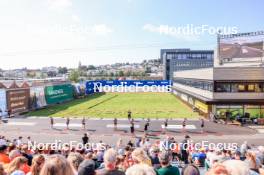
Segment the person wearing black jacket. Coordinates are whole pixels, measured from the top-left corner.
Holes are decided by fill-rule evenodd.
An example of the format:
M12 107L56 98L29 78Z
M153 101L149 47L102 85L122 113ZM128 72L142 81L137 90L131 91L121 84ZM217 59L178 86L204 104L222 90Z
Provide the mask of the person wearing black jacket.
M86 129L86 125L85 127L86 123L85 118L84 116L82 120L82 126L84 131Z
M130 130L131 134L134 134L134 121L132 119L131 124Z
M89 142L89 138L86 133L85 133L83 137L82 138L83 143L84 145L88 143Z
M66 122L67 129L69 129L70 119L71 118L67 117Z
M189 162L188 160L189 154L188 150L189 146L189 142L190 136L186 135L184 140L182 141L181 156L182 162L183 160L185 164L188 164Z
M149 125L149 122L146 122L144 126L144 132L147 133Z

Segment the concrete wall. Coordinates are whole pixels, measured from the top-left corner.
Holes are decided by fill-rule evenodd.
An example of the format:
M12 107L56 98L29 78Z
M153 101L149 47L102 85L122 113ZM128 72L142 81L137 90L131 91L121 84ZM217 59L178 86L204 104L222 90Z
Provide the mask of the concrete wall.
M217 100L218 99L224 99L222 100L226 99L228 100L232 99L236 100L237 99L242 99L240 100L245 99L243 100L248 99L263 99L264 102L264 93L246 93L242 92L240 93L213 93L213 98Z
M174 78L185 78L200 79L209 80L213 80L213 68L206 68L202 69L188 70L184 71L174 72Z
M214 80L246 80L244 81L253 80L263 80L264 82L264 67L231 67L233 68L227 67L223 67L221 68L214 68L213 75Z
M206 98L211 99L213 98L213 94L212 92L200 89L188 86L177 83L173 83L173 88L175 88L186 93L186 94L190 94L187 91L191 92L191 95L197 96L201 96Z

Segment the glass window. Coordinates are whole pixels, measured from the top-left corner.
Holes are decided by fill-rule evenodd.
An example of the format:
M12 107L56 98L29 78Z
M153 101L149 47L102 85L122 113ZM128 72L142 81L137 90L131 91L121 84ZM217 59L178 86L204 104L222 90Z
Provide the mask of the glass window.
M248 113L249 113L250 117L253 118L259 118L260 116L260 111L261 113L260 106L257 106L245 105L245 112Z
M228 106L216 106L216 113L218 117L222 118L226 118L226 117L228 114L230 119L231 118L235 119L238 115L242 116L244 111L243 112L243 107L241 106L234 107Z
M231 85L227 83L216 83L216 92L230 92L231 90Z
M260 115L260 116L264 117L264 106L261 106Z
M245 91L245 85L241 84L239 84L238 87L238 91L241 92Z
M238 92L238 85L236 84L232 84L231 87L231 92Z
M253 84L248 84L248 91L255 91L255 85Z

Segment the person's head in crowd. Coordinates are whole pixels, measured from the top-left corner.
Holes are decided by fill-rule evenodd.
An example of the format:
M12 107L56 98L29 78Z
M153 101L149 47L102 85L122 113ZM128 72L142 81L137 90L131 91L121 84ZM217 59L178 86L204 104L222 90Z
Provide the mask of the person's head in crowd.
M118 148L122 146L123 142L124 141L120 138L119 140L118 138L117 145Z
M79 165L78 170L78 175L95 175L95 162L92 160L85 160Z
M258 148L257 148L260 153L263 154L264 154L264 146L258 146Z
M6 144L2 144L1 146L0 144L0 153L5 154L7 153L7 150L8 148Z
M159 156L159 160L162 167L167 167L170 163L171 159L171 155L169 151L162 150L164 151L160 152Z
M240 151L236 151L234 154L234 159L237 160L241 160L241 152Z
M156 174L155 170L151 167L145 164L137 164L135 165L134 165L127 169L126 173L124 174L129 175L156 175Z
M11 161L17 157L22 156L21 152L19 150L15 149L16 150L12 150L9 154L9 157L10 161Z
M137 164L144 164L151 165L151 161L147 154L144 150L145 149L140 148L136 148L132 153L132 157L133 161Z
M41 155L36 155L33 157L31 169L30 168L31 175L39 175L42 168L45 162L45 158L44 156L40 154Z
M121 157L125 156L125 150L123 149L119 149L118 152L118 156Z
M191 138L190 137L189 135L185 135L185 139L187 140Z
M182 169L181 174L182 175L200 175L199 169L194 165L190 164L191 165L187 165Z
M77 152L80 153L84 158L86 151L86 149L84 148L80 149L78 149Z
M65 157L64 156L55 154L49 157L48 158L45 162L45 163L41 170L40 175L74 175L74 173L69 163Z
M116 168L117 156L118 155L116 151L115 150L111 148L112 149L109 149L105 152L104 157L105 169L110 170L112 170Z
M30 149L29 149L27 144L23 144L21 147L21 152L26 154L30 154Z
M7 152L11 152L12 150L16 149L16 145L13 143L9 143Z
M3 144L4 145L0 145L0 162L4 163L5 164L11 163L10 162L10 160L7 154L7 147L8 149L7 145Z
M98 162L102 163L104 160L104 150L100 149L98 149L98 151L96 155L96 158Z
M121 171L125 171L125 168L124 163L125 157L122 155L118 155L117 157L116 168Z
M249 168L245 162L238 160L227 160L222 163L224 167L225 166L227 170L230 175L249 175Z
M71 151L70 146L67 144L66 143L62 150L62 154L67 157Z
M129 146L133 147L134 144L133 143L130 139L127 144Z
M245 155L246 157L246 162L247 162L250 169L257 169L258 167L257 166L256 157L254 153L249 151L247 151Z
M222 156L226 157L227 155L227 150L223 149L221 153L222 153Z
M4 167L2 163L0 163L0 175L6 175L6 173Z
M89 151L91 152L89 152L85 155L85 159L88 160L92 160L93 158L93 152Z
M220 164L216 164L205 174L208 175L232 175L230 174L229 174L225 166L224 166Z
M160 152L160 150L158 146L152 146L149 150L150 155L153 157L154 155L154 157L158 156L158 155Z
M79 171L78 170L78 168L81 163L84 159L81 155L80 153L75 153L71 152L68 156L67 159L75 172Z
M6 169L6 171L8 175L18 171L18 172L22 172L21 171L25 173L27 172L24 172L24 169L26 165L27 167L27 163L28 161L25 157L22 156L18 157L17 157L12 160L8 165Z
M232 158L232 151L231 150L227 150L227 157Z

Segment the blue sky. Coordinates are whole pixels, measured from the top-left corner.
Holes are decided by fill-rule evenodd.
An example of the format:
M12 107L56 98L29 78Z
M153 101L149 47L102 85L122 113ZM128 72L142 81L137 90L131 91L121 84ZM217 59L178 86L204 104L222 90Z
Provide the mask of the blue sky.
M161 48L180 48L203 49L214 49L216 46L216 35L206 31L199 34L194 34L179 32L175 32L175 29L192 25L194 27L200 27L204 25L211 28L223 27L230 28L234 28L239 32L245 32L263 30L264 26L263 0L224 0L220 1L204 0L196 1L198 0L0 0L0 57L2 61L0 67L6 69L26 67L31 68L39 68L45 66L58 66L77 67L79 60L84 64L108 64L118 62L140 62L144 59L151 59L159 57L159 52Z

